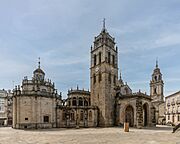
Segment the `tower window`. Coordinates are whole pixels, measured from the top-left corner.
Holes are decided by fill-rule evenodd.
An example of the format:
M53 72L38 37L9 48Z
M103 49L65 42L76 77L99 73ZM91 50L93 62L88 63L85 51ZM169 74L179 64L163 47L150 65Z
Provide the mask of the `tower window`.
M114 66L115 64L115 56L113 54L112 58L112 62Z
M94 67L96 64L96 53L94 56Z
M44 116L44 122L47 122L48 124L49 120L49 116Z
M101 52L99 52L99 65L101 62Z
M110 63L111 59L111 57L110 59L111 54L112 53L108 52L108 63Z
M155 76L155 81L157 81L157 76Z
M158 89L154 88L154 94L157 94L157 90Z
M161 80L161 75L159 75L159 80Z
M96 82L96 75L94 73L93 77L94 85Z
M79 106L83 106L83 101L81 97L79 99Z
M74 97L72 102L72 106L76 106L77 104L76 98Z
M109 72L108 80L110 84L111 82L111 74Z
M115 85L116 83L116 76L114 74L114 78L113 81Z
M99 83L102 79L102 76L100 72L99 75Z

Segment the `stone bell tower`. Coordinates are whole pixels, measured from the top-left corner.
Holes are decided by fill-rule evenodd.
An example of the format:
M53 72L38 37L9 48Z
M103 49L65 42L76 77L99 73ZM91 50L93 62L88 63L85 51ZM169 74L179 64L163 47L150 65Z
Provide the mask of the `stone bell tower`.
M160 68L158 66L158 62L156 59L156 68L155 68L153 73L152 76L152 80L150 82L150 95L153 100L153 102L163 102L164 96L164 91L163 93L164 89L164 84L162 79L162 75L160 71Z
M93 106L98 106L99 110L99 123L98 125L103 127L112 126L114 123L114 110L115 92L114 88L115 88L118 78L118 57L117 55L118 51L116 46L115 48L115 39L109 35L109 34L106 29L105 24L105 20L104 18L102 31L100 33L96 38L95 36L94 44L91 48L91 62L90 73L91 93L91 102Z

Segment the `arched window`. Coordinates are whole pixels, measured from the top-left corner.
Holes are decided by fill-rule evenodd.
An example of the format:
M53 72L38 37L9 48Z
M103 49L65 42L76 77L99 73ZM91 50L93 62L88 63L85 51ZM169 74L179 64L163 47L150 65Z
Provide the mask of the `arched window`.
M99 52L99 65L101 62L101 52Z
M89 111L89 121L92 121L92 111Z
M63 122L65 119L66 121L66 114L65 110L63 110L62 117Z
M102 76L100 72L99 75L99 83L102 79Z
M115 65L115 57L116 56L112 55L112 64Z
M86 99L84 102L85 107L86 106L88 106L88 101Z
M157 76L154 77L155 81L157 81Z
M111 54L112 53L108 52L108 63L110 63L111 59L111 57L110 59Z
M109 73L108 80L110 84L111 82L111 73Z
M83 106L83 101L81 97L79 99L79 106Z
M113 83L116 84L116 76L114 74Z
M125 93L128 94L128 89L129 88L125 87Z
M70 107L71 105L71 101L69 99L68 104Z
M158 89L154 88L154 94L157 94L157 90Z
M75 119L74 115L74 111L71 111L70 118L71 121L74 121Z
M94 85L96 82L96 75L94 73L93 78Z
M72 102L72 106L76 106L77 104L76 98L74 97Z
M85 112L81 111L80 116L80 120L83 121L84 117L84 113Z
M94 67L96 64L96 53L94 56Z

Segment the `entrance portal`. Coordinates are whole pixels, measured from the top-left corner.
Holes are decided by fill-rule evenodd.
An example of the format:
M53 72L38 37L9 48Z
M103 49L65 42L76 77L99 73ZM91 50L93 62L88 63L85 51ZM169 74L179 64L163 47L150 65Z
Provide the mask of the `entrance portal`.
M143 105L143 122L144 126L148 126L148 104L147 103Z
M133 127L134 125L134 116L133 107L129 105L129 107L128 105L125 111L125 122L128 122L130 127Z

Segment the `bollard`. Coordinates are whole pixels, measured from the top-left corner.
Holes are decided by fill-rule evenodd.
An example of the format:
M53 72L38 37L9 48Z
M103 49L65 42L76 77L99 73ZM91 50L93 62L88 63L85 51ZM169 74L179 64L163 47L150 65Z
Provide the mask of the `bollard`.
M124 132L129 132L129 124L130 123L126 122L124 124Z

